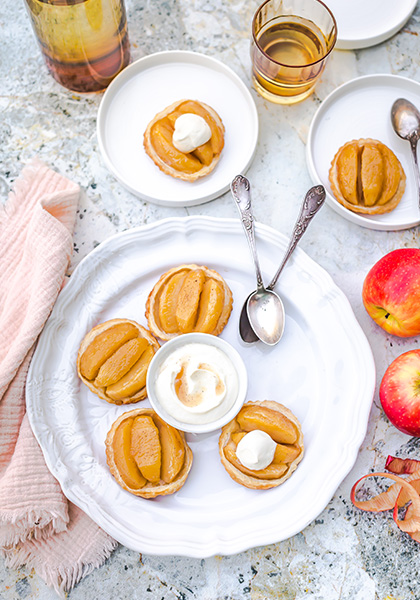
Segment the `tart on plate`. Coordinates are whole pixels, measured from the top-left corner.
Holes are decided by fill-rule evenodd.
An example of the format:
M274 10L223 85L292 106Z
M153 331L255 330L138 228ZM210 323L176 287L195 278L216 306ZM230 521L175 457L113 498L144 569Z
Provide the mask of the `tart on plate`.
M168 175L185 181L192 182L207 175L214 170L220 158L224 145L224 136L225 130L221 119L213 108L200 101L186 99L175 102L157 114L149 123L144 133L143 143L146 152L161 171Z
M384 144L377 140L367 138L348 142L339 149L333 159L329 173L329 179L332 191L337 201L353 212L370 215L390 212L398 205L405 191L406 176L400 162L393 152Z
M134 321L127 319L112 319L96 326L84 337L80 346L77 359L77 371L80 378L89 388L93 392L101 398L118 405L138 402L146 397L146 376L148 367L154 355L159 348L159 343L149 331Z
M238 483L248 488L263 490L278 486L288 479L296 469L303 457L304 451L303 434L299 421L288 408L276 402L266 400L245 403L235 418L223 427L219 440L219 451L222 463L231 478ZM262 451L263 446L258 442L251 442L247 444L247 438L256 437L258 431L260 438L265 439L271 452ZM264 463L258 464L262 458L266 459ZM241 446L246 447L243 451Z
M207 333L219 336L225 326L231 313L233 300L231 291L222 276L214 270L194 264L185 264L173 268L162 275L153 288L148 297L146 305L146 316L150 330L157 337L163 340L168 340L181 334L195 332Z
M145 408L131 410L124 413L114 422L106 438L106 451L107 463L113 476L121 487L133 494L148 499L161 495L169 495L179 490L185 482L192 466L193 454L186 442L184 434L168 424L151 409Z

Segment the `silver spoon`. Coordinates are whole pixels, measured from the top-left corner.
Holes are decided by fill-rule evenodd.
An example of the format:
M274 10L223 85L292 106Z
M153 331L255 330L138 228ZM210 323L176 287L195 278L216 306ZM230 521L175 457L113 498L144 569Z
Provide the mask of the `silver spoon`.
M254 219L251 206L250 185L249 181L242 175L237 175L231 183L231 192L235 200L241 216L242 223L251 252L255 268L257 284L257 290L249 295L243 307L240 319L240 333L243 340L248 342L255 341L259 338L268 344L273 335L278 335L276 329L278 321L278 315L282 310L282 304L280 299L275 292L266 290L263 283L259 262L256 250L255 239ZM263 325L263 332L256 334L249 324L248 318L246 315L246 307L255 295L258 299L258 303L261 303L261 316L258 312L259 319ZM249 326L243 334L241 326L244 316L244 314Z
M416 107L409 101L403 98L398 98L393 104L391 110L391 120L393 128L399 137L409 141L415 168L415 175L419 198L419 208L420 206L420 177L417 156L417 146L420 136L420 113Z
M319 185L311 188L306 194L288 246L283 259L271 282L267 287L267 291L271 291L275 286L281 273L290 257L307 228L312 219L324 203L325 197L325 190L323 186ZM283 305L281 302L281 310L277 316L278 320L275 329L273 325L271 332L264 333L264 328L265 316L257 295L251 295L247 304L247 315L249 320L250 326L259 339L270 345L274 345L280 341L284 331L285 314Z
M241 312L239 329L242 339L249 343L260 340L269 345L275 345L281 339L284 329L284 308L280 299L280 308L277 308L278 312L273 316L272 312L266 312L262 296L263 290L258 290L250 294L245 302ZM292 236L283 259L271 282L265 292L272 292L284 267L307 228L310 222L323 204L325 199L325 188L320 185L312 188L307 192L302 205L301 210L293 231Z

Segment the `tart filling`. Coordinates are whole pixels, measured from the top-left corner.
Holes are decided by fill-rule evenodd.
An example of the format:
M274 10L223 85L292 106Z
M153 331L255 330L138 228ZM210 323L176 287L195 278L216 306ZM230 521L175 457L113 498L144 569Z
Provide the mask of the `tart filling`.
M348 142L340 148L333 159L329 173L329 179L332 191L338 202L353 212L365 214L380 214L389 212L395 208L401 199L405 190L406 178L403 168L394 153L382 142L372 139L360 139Z
M133 494L145 498L153 498L160 495L169 495L179 490L185 482L192 465L193 456L191 450L187 444L183 433L168 424L155 413L152 409L144 408L129 411L120 416L113 425L106 438L106 452L107 462L111 472L121 487Z
M148 367L152 358L159 347L157 340L143 327L134 321L126 319L112 319L93 328L83 339L78 353L77 364L78 375L91 391L111 403L118 404L134 403L146 397L146 376Z
M239 412L235 419L223 427L219 441L219 450L221 461L231 478L238 483L252 489L268 489L279 485L289 478L296 469L303 457L304 452L303 435L299 421L288 408L276 402L271 401L247 402Z
M205 266L199 266L195 264L177 266L162 275L149 295L146 305L146 316L150 330L160 339L167 340L184 333L199 332L219 335L225 326L230 316L233 301L231 291L222 277L215 271Z
M218 114L209 106L201 102L193 100L182 100L174 103L157 114L148 125L144 134L144 147L146 152L161 171L173 177L192 182L209 174L215 167L219 160L224 144L224 126Z

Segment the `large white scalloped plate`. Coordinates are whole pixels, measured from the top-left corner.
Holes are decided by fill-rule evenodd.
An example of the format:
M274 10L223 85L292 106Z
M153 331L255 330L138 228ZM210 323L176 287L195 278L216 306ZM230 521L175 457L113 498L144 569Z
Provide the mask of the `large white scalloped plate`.
M33 430L43 450L48 467L60 483L66 496L92 517L102 528L127 547L146 553L182 555L197 557L236 553L254 546L283 540L299 532L322 511L354 463L365 434L375 385L375 370L371 350L346 298L324 270L298 249L282 275L278 288L284 301L287 319L284 337L277 346L245 345L238 335L238 319L243 300L255 284L251 260L241 226L238 220L191 217L183 219L168 219L116 235L102 244L82 261L61 293L41 336L31 364L27 387L27 410ZM280 487L262 492L246 489L231 480L220 463L217 446L218 432L205 435L187 434L194 455L194 465L185 486L174 495L154 500L138 498L121 489L109 473L105 458L104 439L114 420L129 407L118 407L100 400L78 380L75 367L78 348L83 337L93 325L113 317L133 318L144 324L145 299L159 276L170 267L184 262L204 264L216 269L225 277L234 294L234 310L222 336L239 350L247 367L249 376L249 400L270 399L284 403L297 415L303 426L306 449L305 457L293 476ZM266 280L273 274L286 247L287 239L269 227L257 226L257 243Z

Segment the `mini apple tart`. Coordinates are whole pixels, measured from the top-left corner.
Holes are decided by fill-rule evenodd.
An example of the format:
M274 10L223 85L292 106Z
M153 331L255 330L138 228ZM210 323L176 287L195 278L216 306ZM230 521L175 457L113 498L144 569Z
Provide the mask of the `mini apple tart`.
M288 408L274 401L258 401L245 403L234 420L223 427L219 440L219 450L221 461L231 478L238 483L252 489L268 489L279 485L289 478L296 469L303 457L304 452L303 435L299 421Z
M171 269L161 276L149 295L146 305L146 316L149 327L153 334L163 340L168 340L181 334L195 332L219 335L227 323L231 312L233 300L231 291L221 275L208 267L194 264L185 264Z
M353 212L364 214L380 214L392 211L400 201L405 190L406 176L400 162L392 151L382 142L372 139L361 139L348 142L339 149L333 159L329 173L329 179L332 191L338 202Z
M218 114L210 106L195 100L182 100L174 103L157 114L148 125L144 134L144 147L146 152L161 171L170 176L187 181L192 182L209 174L215 167L219 160L224 144L224 126Z
M148 366L155 353L159 348L159 344L149 331L134 321L126 319L112 319L93 328L83 339L79 349L77 361L77 369L79 377L89 388L93 392L101 398L118 405L138 402L146 397L146 377Z
M153 498L160 495L169 495L179 490L185 482L192 466L193 454L186 442L184 433L171 426L158 416L151 408L131 410L123 414L115 421L106 438L106 452L107 462L111 472L120 486L131 493L144 498Z

